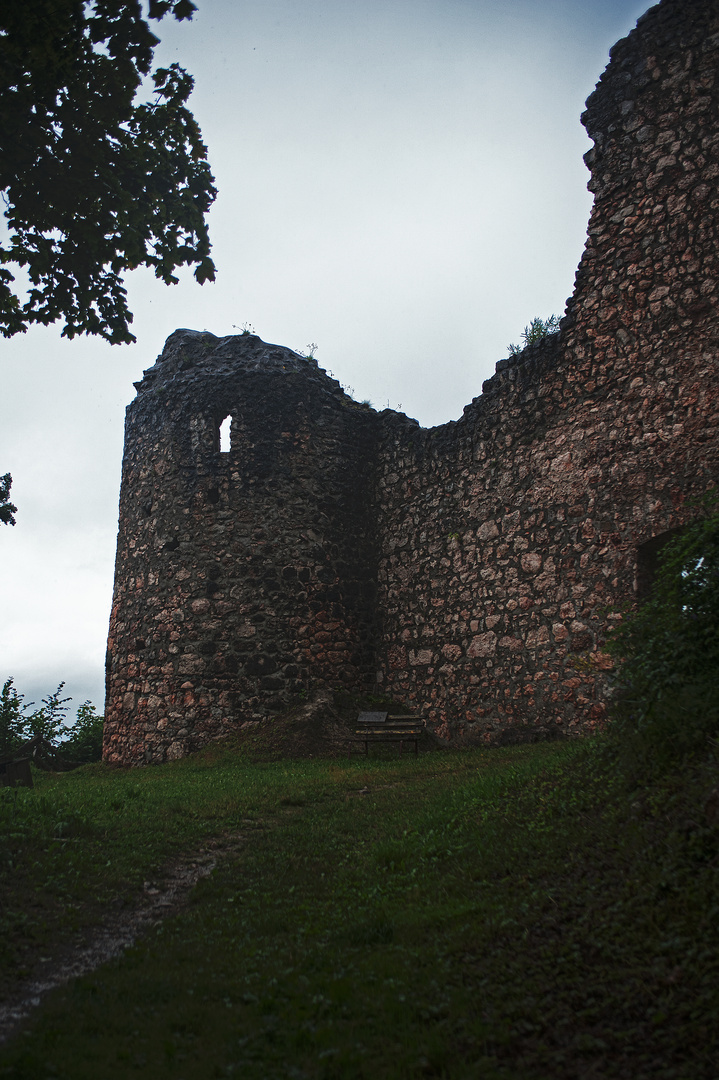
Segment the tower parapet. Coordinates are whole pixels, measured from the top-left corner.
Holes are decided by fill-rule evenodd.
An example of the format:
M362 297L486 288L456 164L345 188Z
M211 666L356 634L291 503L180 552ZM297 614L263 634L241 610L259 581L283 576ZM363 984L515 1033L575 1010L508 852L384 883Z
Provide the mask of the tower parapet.
M115 585L108 649L105 757L112 761L145 762L181 756L246 719L260 717L326 682L362 687L374 677L376 552L371 505L377 414L353 401L310 359L246 334L226 338L180 329L171 336L156 364L145 372L127 416ZM219 428L231 417L230 448L220 449Z

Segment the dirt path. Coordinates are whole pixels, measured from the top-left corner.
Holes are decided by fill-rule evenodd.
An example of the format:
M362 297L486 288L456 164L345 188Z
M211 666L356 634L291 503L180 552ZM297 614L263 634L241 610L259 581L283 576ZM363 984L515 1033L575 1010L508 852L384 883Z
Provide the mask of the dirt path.
M45 994L75 978L93 971L128 948L151 929L183 907L192 889L198 881L209 876L221 860L233 856L242 848L246 835L237 832L209 842L197 852L179 859L165 867L157 882L145 882L143 897L137 905L125 911L110 914L101 926L90 929L70 945L65 944L51 951L52 955L39 957L31 975L15 986L12 1001L0 1003L0 1044L6 1041L41 1002Z

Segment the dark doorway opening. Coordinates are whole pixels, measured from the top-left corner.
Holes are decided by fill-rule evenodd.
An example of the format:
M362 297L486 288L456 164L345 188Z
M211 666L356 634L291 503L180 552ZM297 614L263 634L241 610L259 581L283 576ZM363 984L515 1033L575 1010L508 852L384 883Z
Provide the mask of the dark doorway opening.
M637 548L636 592L638 600L642 601L648 599L652 592L659 566L660 556L667 543L682 531L679 527L660 534L652 538Z

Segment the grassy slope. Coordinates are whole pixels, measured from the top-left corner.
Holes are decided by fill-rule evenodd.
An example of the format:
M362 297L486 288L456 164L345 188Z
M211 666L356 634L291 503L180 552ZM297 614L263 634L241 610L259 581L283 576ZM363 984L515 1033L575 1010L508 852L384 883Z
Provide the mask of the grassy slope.
M222 832L246 837L240 853L197 886L190 906L122 957L50 996L30 1027L0 1051L0 1075L19 1078L152 1077L335 1078L492 1077L716 1080L719 1055L719 831L708 793L716 783L715 763L633 794L604 779L590 744L431 753L408 759L255 762L228 747L163 767L120 774L96 767L41 781L37 789L5 800L2 812L3 940L15 944L1 955L5 986L52 937L97 918L106 905L129 900L166 859Z

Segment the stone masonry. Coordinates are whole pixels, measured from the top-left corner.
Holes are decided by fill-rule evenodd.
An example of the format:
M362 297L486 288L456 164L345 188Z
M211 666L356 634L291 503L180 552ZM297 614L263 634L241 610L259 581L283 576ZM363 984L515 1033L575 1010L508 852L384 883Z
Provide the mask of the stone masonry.
M458 421L425 431L404 415L356 404L313 361L249 335L224 338L185 330L174 333L128 409L115 585L108 646L105 758L122 765L171 759L328 686L377 689L426 712L437 733L454 740L491 740L590 730L605 717L611 663L601 647L618 610L635 601L661 540L696 514L691 500L719 480L717 345L719 162L719 2L663 0L617 45L582 118L595 146L586 156L594 199L586 246L560 332L504 361ZM219 451L219 425L232 416L231 449Z

